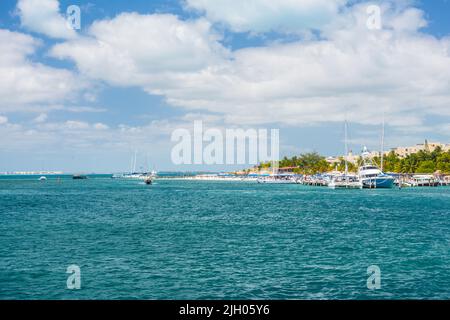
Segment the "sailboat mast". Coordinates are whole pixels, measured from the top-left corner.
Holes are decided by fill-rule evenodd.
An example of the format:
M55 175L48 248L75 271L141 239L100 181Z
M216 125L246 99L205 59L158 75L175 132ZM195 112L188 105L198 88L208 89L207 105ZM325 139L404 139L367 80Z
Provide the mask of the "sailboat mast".
M133 169L133 173L137 172L136 171L137 154L137 150L135 150L134 156Z
M345 151L345 155L344 159L345 163L345 174L347 177L348 173L348 158L347 160L348 154L348 124L346 119L344 128L345 134L344 132Z
M384 161L384 145L385 127L385 117L383 112L382 128L381 145L381 160L380 169L383 173Z

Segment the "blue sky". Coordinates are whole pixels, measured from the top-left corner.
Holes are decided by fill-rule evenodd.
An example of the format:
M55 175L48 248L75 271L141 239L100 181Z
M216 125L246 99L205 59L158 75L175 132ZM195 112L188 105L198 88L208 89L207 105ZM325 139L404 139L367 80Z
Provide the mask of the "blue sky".
M170 134L177 128L191 129L194 120L203 120L206 126L216 128L279 128L282 155L290 155L316 150L325 155L340 155L343 150L343 120L350 120L351 148L358 153L363 145L378 149L382 116L384 112L387 123L386 147L420 143L425 139L450 143L450 1L375 1L317 0L280 1L268 7L263 0L227 1L188 0L184 1L104 0L100 1L0 0L0 7L0 79L0 154L0 171L27 170L48 170L112 172L128 170L134 150L138 150L140 166L152 165L159 170L223 170L237 168L222 166L177 166L172 163ZM65 10L70 4L81 7L81 30L73 31L63 25ZM380 5L382 26L381 30L369 30L365 23L369 17L365 9L372 4Z

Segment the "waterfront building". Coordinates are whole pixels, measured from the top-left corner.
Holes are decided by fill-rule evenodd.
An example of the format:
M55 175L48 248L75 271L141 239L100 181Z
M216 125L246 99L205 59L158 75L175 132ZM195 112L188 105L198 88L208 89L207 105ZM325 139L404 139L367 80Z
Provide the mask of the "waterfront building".
M418 153L419 151L423 151L432 152L438 148L439 147L445 152L450 151L450 144L446 144L438 142L428 142L426 139L425 142L420 144L416 144L415 146L405 147L399 147L391 149L391 150L395 152L399 157L404 158L412 154Z

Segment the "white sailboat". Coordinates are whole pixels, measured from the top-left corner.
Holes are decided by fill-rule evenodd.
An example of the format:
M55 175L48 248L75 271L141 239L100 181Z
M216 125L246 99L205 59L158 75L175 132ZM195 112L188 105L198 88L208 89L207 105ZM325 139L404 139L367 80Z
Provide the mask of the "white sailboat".
M343 175L338 175L334 176L328 185L329 188L334 189L342 188L347 189L362 189L363 185L356 175L350 175L348 169L348 124L345 120L345 135L344 139L345 147L345 154L344 158L345 164L345 171Z
M380 168L371 160L370 155L367 148L364 146L362 154L362 164L359 168L359 178L362 183L364 188L391 188L394 186L395 178L383 172L384 160L384 146L385 124L384 114L383 117L382 125L381 146L381 159Z

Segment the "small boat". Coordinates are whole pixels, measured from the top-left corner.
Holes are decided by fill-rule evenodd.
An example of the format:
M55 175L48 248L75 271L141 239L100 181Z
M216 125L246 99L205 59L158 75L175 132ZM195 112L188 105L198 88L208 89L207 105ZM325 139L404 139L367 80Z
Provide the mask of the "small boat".
M328 185L329 188L334 189L362 189L363 185L361 181L359 180L357 176L351 175L342 175L340 176L335 176Z
M296 175L290 174L274 174L267 177L258 178L256 182L263 184L297 184L300 182L299 181Z
M150 175L149 177L145 178L145 181L144 179L145 184L150 185L153 183L153 179Z
M410 179L412 186L417 187L436 187L440 185L440 182L432 175L428 175L418 174L420 175L415 175Z
M41 181L45 181L48 179L44 176L42 176L37 180Z
M87 176L86 175L76 174L78 175L73 175L72 179L73 178L75 180L83 180L87 179Z

